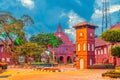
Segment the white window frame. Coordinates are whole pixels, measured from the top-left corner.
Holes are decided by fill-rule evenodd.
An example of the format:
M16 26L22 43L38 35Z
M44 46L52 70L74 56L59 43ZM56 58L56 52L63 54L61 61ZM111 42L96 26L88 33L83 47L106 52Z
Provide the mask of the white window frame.
M94 44L92 44L92 51L94 51Z
M81 33L80 31L80 37L84 36L83 35L82 31Z
M6 58L6 61L9 62L10 62L10 58Z
M86 51L86 43L84 43L83 46L83 51Z
M94 36L93 35L93 33L90 33L90 37Z
M1 51L3 54L4 50L4 47L1 47Z
M5 62L5 58L2 58L1 61L4 62Z
M104 50L104 54L108 53L107 52L107 48L105 46Z
M78 51L80 51L80 44L78 44Z
M101 53L100 49L98 49L98 55L102 54Z

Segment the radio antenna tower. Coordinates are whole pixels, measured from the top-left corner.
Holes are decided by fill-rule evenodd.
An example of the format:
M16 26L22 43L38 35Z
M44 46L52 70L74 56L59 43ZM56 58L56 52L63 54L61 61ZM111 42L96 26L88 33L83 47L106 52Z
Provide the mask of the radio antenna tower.
M119 8L118 15L118 23L120 23L120 10ZM120 0L119 3L120 5Z
M118 16L118 23L120 23L120 9L119 7ZM120 6L120 1L118 3Z
M109 0L103 0L102 5L102 32L108 29L109 26L110 28L111 24L111 19L109 5Z

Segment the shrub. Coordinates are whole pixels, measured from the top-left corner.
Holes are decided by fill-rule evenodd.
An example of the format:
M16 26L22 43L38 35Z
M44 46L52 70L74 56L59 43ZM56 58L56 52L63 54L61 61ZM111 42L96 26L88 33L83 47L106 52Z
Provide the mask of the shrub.
M7 64L5 65L4 66L3 64L2 69L5 69L3 70L7 69Z
M117 67L114 69L119 70L120 70L120 67Z
M112 70L108 71L102 74L103 77L107 77L114 78L120 78L120 72L116 72L115 70Z
M43 64L45 63L39 62L33 62L30 64Z
M94 64L94 65L87 67L90 69L114 69L115 68L114 65L110 64Z

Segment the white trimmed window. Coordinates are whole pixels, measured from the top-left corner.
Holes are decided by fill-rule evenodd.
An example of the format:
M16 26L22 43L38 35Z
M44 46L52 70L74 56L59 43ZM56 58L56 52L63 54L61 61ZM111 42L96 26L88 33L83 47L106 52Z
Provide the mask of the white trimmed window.
M86 44L84 42L83 47L83 51L87 50L86 49Z
M84 36L83 35L82 31L80 34L80 37Z
M94 44L92 44L92 51L94 51Z
M94 34L90 33L90 37L94 36L92 35Z
M100 55L100 50L98 50L98 55Z
M103 54L103 50L101 48L101 54Z
M88 51L90 51L90 44L88 42Z
M1 52L4 52L4 47L1 47Z
M10 62L10 58L7 58L6 61L9 62Z
M104 54L106 54L107 53L107 49L105 47L104 49Z
M78 44L78 51L80 51L80 44Z
M5 62L5 58L2 58L2 62Z

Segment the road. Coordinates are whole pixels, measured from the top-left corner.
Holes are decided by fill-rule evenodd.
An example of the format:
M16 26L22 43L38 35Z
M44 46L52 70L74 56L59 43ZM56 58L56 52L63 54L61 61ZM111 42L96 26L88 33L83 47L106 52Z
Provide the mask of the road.
M120 79L114 79L106 78L102 78L101 75L103 72L108 71L104 69L89 69L81 70L77 70L74 68L64 68L64 72L44 72L36 70L30 69L9 69L3 73L1 74L0 75L0 76L11 75L8 77L4 78L0 78L0 80L120 80Z

